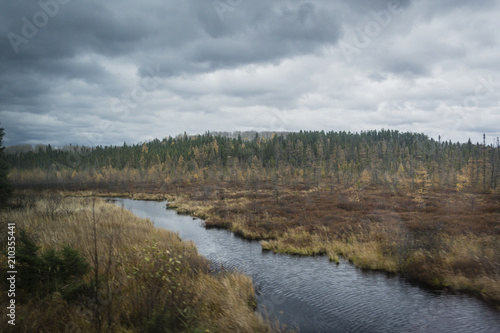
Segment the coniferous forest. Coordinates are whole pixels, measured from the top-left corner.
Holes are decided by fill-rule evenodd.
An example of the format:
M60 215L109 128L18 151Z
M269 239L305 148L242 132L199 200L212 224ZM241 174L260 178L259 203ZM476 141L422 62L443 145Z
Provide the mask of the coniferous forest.
M19 206L29 206L29 192L49 190L57 195L90 197L103 196L131 197L135 199L168 200L168 208L203 219L205 228L225 228L242 238L261 241L262 250L300 255L326 255L335 264L343 258L362 268L397 273L409 279L432 287L470 293L498 306L500 302L500 147L498 138L481 137L479 142L456 143L432 139L423 134L382 130L357 133L337 132L259 133L255 132L209 133L202 135L181 135L133 145L88 147L71 145L53 148L49 145L7 147L4 157L10 169L9 180L20 194L17 199ZM260 325L250 318L246 325ZM45 215L54 215L55 208Z
M481 143L455 143L431 139L423 134L384 130L357 133L335 132L255 133L253 137L220 133L191 136L181 135L134 145L85 147L68 145L62 148L47 146L10 147L6 158L11 169L10 179L15 184L61 184L65 186L77 186L84 184L111 190L115 187L122 189L143 184L155 187L163 186L218 183L222 182L250 186L262 185L273 186L287 186L300 185L309 188L338 188L361 187L372 185L382 186L395 191L401 188L422 191L433 189L449 189L477 192L497 191L500 181L500 149L497 137L494 143L487 144L484 136Z

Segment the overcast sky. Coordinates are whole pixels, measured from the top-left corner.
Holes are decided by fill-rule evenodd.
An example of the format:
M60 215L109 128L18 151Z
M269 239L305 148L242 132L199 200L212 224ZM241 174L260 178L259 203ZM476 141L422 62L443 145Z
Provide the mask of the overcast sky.
M482 141L482 134L486 132L488 144L500 135L500 1L440 0L340 0L336 1L202 0L175 1L167 0L132 1L128 0L85 1L79 0L0 0L0 122L6 133L3 145L49 143L58 147L69 143L89 145L131 144L185 132L192 134L214 131L259 130L267 131L332 130L360 131L385 128L424 133L437 139L457 141Z

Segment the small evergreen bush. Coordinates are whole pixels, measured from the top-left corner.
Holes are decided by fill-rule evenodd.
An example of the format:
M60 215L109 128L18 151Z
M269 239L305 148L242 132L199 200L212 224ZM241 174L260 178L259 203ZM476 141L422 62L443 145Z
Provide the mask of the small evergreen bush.
M35 297L42 298L53 293L58 292L67 300L76 299L79 295L88 293L91 289L89 285L83 280L84 276L89 272L90 266L77 250L67 245L60 250L52 248L47 249L43 253L39 253L40 247L36 243L32 236L24 229L20 229L18 241L19 242L17 254L18 270L18 287L25 295L27 299Z

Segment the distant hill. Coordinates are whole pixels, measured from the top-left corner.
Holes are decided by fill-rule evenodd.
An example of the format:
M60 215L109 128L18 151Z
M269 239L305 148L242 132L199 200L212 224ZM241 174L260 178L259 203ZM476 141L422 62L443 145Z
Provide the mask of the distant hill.
M128 181L143 181L167 183L230 181L235 182L268 181L278 177L284 182L301 182L314 186L357 186L376 184L391 186L467 188L484 191L497 188L499 183L500 151L498 140L496 145L474 144L470 141L466 143L439 142L421 133L402 132L391 130L374 131L356 133L313 131L287 132L214 132L191 136L186 134L134 145L86 147L69 145L61 148L53 148L49 145L32 147L26 145L8 148L7 161L11 169L11 180L15 183L32 182L41 177L59 182L76 182L81 181L103 183L113 180Z

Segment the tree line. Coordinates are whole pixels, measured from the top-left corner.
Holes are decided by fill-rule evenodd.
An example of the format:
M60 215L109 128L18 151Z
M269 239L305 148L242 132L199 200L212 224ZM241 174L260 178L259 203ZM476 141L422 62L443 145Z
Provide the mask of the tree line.
M5 157L10 169L10 180L15 184L63 183L68 184L80 183L100 185L147 182L157 184L195 184L225 182L255 186L264 182L275 186L301 184L317 187L340 187L383 185L396 190L402 187L425 191L435 188L451 188L463 191L497 191L500 180L500 148L499 139L488 145L483 134L483 143L455 143L448 141L435 140L421 133L401 132L394 130L374 130L357 133L345 132L304 131L289 133L255 133L254 137L244 137L240 134L212 133L191 136L186 134L133 145L88 147L70 145L63 148L54 148L49 145L28 149L9 149Z

